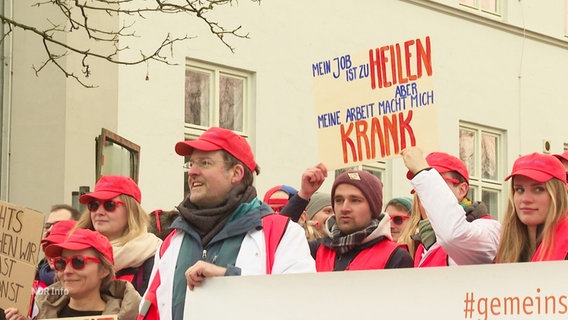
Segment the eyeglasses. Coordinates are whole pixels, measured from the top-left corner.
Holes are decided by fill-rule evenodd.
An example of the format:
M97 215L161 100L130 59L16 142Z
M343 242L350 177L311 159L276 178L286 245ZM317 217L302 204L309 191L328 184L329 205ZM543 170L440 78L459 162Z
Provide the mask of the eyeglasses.
M103 202L103 206L106 211L109 212L114 212L118 206L122 205L126 205L122 201L118 200L107 200ZM88 210L91 212L95 212L99 207L101 203L101 201L97 200L93 200L88 203Z
M212 167L217 163L220 162L225 162L225 160L214 160L210 158L200 158L198 159L191 159L183 165L183 168L187 171L193 167L195 166L196 167L200 169L208 169Z
M411 216L403 215L393 215L391 216L391 220L395 225L399 226L403 224L404 220L411 218L409 217Z
M82 270L85 266L87 261L92 261L98 263L102 263L101 260L95 257L91 257L87 256L78 255L69 258L59 257L53 258L54 269L57 271L61 271L65 270L66 266L70 263L74 270Z
M44 225L44 230L47 230L53 226L56 222L45 222Z

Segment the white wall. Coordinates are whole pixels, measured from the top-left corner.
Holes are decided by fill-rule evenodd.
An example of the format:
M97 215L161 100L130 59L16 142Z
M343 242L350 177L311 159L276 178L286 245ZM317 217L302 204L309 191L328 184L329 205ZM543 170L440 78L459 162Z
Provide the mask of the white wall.
M509 168L518 155L541 150L542 138L551 139L553 152L559 152L568 139L561 129L568 114L566 110L568 73L567 44L564 38L564 8L556 3L535 3L528 1L507 1L503 17L482 18L460 10L453 0L439 1L449 6L438 6L432 1L405 1L389 0L356 2L314 0L301 3L264 1L259 4L241 1L214 13L212 17L227 25L242 25L245 32L250 32L250 39L227 39L236 49L234 54L212 35L201 21L184 16L152 17L136 22L137 39L123 40L122 44L143 43L146 49L172 28L178 28L177 36L199 36L163 52L174 57L175 67L153 62L134 67L119 66L117 76L110 67L99 91L86 91L67 84L67 111L67 120L83 124L66 128L67 145L49 157L54 159L63 151L66 155L65 198L70 189L94 178L94 138L103 126L142 146L140 184L143 194L143 205L148 211L158 208L168 209L181 202L183 194L182 159L173 152L174 143L183 139L184 85L184 60L188 57L248 70L255 74L254 120L250 140L261 168L256 184L260 198L268 188L278 184L287 184L298 187L302 170L318 162L312 90L311 64L319 60L424 36L431 36L439 127L431 132L440 138L440 150L458 154L458 124L462 120L506 130L506 160ZM384 182L392 185L392 196L407 195L410 189L401 159L389 160L390 179ZM13 170L19 181L11 186L16 200L25 199L19 195L31 180L20 180L24 167L37 169L23 159ZM52 79L32 80L53 83L54 89L43 91L43 85L37 85L34 92L43 97L66 87L54 84L58 75ZM500 28L493 26L499 20L511 21L517 27ZM20 85L13 96L32 95L24 86ZM550 37L536 35L531 30L550 33ZM29 115L39 105L29 104ZM33 154L28 150L23 158L30 159ZM329 191L332 177L323 188ZM521 29L522 25L527 28L524 37ZM32 194L41 192L34 188Z

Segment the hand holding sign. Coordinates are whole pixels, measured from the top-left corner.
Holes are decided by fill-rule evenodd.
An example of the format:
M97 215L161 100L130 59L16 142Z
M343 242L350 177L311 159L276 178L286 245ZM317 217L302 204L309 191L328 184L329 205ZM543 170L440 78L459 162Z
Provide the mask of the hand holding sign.
M401 151L402 156L406 167L414 174L415 174L421 170L428 168L429 166L425 158L421 149L417 147L411 147Z

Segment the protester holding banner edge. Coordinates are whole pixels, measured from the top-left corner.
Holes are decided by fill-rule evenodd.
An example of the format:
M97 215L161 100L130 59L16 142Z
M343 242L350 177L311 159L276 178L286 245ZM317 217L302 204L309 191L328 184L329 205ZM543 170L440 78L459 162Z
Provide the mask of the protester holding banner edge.
M175 147L176 154L190 158L187 164L190 194L177 206L181 216L171 225L175 229L164 241L156 257L151 283L140 307L139 319L182 319L186 317L184 308L186 299L190 299L189 292L207 283L206 278L221 276L253 275L315 272L315 264L310 254L302 228L294 223L289 223L289 219L273 213L270 207L258 199L256 190L253 185L254 175L260 172L251 148L246 139L227 129L212 126L196 140L178 142ZM270 225L277 225L279 232L267 233Z

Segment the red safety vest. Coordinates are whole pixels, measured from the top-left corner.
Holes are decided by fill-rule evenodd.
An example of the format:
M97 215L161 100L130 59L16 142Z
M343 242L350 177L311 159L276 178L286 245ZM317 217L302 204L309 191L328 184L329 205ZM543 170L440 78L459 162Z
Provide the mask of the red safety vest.
M429 254L427 258L421 263L421 259L423 254L425 250L424 245L420 243L415 253L414 262L414 268L426 267L449 266L448 256L444 249L440 246L432 250Z
M393 252L400 246L395 242L385 239L368 248L363 249L349 264L346 270L363 270L384 269ZM323 245L320 245L316 253L316 268L317 272L321 272L334 271L336 252L330 248Z
M288 223L290 219L286 216L277 214L269 214L262 217L262 221L266 250L266 274L271 274L274 261L274 256L277 248L285 232ZM159 269L158 269L145 294L144 299L142 302L142 310L136 320L140 320L144 319L148 320L159 320L160 316L158 311L156 295L156 291L160 284L161 283ZM164 240L160 248L159 255L161 257L170 245L171 241L177 230L175 228Z
M545 260L565 260L568 253L568 218L563 218L565 219L560 220L557 227L555 231L555 238L554 247L552 252L552 256ZM541 243L535 252L531 261L533 262L542 260L536 258L540 255L542 243Z
M428 267L449 266L449 259L448 255L442 247L440 246L435 249L429 253L428 257L421 263L421 259L423 254L425 250L424 245L420 243L415 253L414 260L414 268ZM480 219L494 219L490 215L484 216L477 218Z

